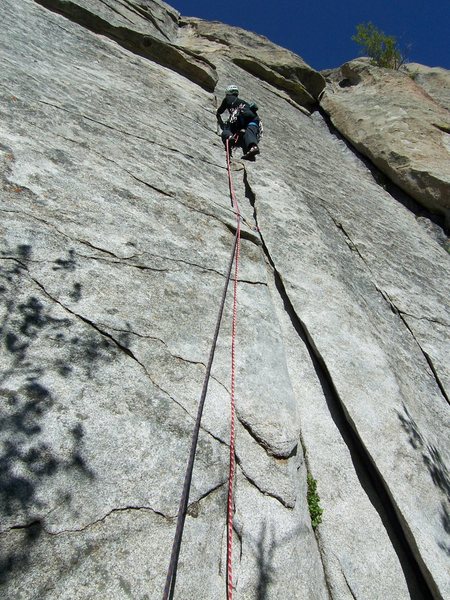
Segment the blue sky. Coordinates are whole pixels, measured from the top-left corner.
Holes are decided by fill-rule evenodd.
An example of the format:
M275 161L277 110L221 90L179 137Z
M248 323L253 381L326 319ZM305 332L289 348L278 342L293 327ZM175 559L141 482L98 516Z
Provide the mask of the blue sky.
M294 51L313 67L319 70L337 67L360 54L359 48L351 39L357 24L370 21L387 34L396 36L401 47L409 47L406 52L409 62L417 62L430 66L439 66L450 69L450 0L341 0L310 0L306 2L295 0L217 2L216 0L173 0L168 2L184 16L194 16L209 20L217 20L262 34L278 44Z

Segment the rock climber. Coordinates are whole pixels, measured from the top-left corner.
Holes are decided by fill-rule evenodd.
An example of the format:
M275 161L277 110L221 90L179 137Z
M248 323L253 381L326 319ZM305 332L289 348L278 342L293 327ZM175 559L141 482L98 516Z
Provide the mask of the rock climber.
M228 138L230 145L230 157L232 146L237 145L242 147L244 153L242 158L248 160L255 160L256 155L260 153L258 142L260 138L261 123L257 113L259 107L254 103L249 103L239 98L239 91L236 85L229 85L226 89L226 95L216 113L218 124L222 131L221 136L225 146ZM228 121L224 122L221 116L227 109L229 113Z

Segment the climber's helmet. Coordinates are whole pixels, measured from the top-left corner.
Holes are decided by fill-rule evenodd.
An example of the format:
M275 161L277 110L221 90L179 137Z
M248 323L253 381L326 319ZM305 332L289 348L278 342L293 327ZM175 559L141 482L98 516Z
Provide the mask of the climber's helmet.
M236 98L239 94L239 91L237 86L235 85L229 85L226 89L226 95L229 96L236 96Z

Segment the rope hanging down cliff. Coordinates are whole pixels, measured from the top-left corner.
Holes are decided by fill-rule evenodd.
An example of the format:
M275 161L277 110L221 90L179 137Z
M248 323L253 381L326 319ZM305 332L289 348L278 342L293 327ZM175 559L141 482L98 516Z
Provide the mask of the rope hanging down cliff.
M163 600L172 600L174 596L178 562L187 511L195 457L200 429L201 421L218 337L231 273L234 263L234 286L232 332L231 373L231 412L230 435L230 457L228 491L227 514L227 600L232 600L233 585L232 578L232 553L233 531L233 487L235 471L235 348L237 317L237 292L240 246L241 217L235 193L231 174L229 141L226 145L226 156L229 186L231 202L236 216L236 230L220 306L200 399L192 438L190 451L179 508L175 533L163 596Z
M230 431L230 451L228 491L227 514L227 600L231 600L233 591L232 562L233 526L234 504L234 496L233 491L234 487L235 465L235 375L236 353L237 308L237 294L238 276L240 252L240 237L241 217L239 207L235 193L231 173L230 161L229 140L227 140L226 149L228 175L231 201L236 214L236 246L235 259L234 282L233 305L232 330L232 342L231 385L231 408Z

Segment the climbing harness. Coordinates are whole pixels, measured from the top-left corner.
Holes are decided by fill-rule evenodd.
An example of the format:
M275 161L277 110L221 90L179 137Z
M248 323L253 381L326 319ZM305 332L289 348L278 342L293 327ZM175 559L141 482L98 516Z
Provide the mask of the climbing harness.
M172 600L174 596L178 562L183 532L187 511L195 457L203 411L217 342L229 283L234 263L234 271L231 362L231 386L230 455L227 508L227 575L226 579L227 591L227 600L232 600L233 585L232 566L232 555L234 500L233 496L235 469L235 390L236 355L237 304L237 291L240 248L241 217L232 179L231 173L229 140L226 139L226 157L230 196L236 219L236 230L214 334L195 422L191 445L180 502L175 533L163 596L163 600Z
M238 131L238 132L231 135L226 139L226 144L227 162L230 157L231 159L232 152L232 148L237 147L238 147L239 142L241 135L241 131ZM233 199L230 190L230 199L231 205L233 208ZM228 161L227 163L227 169L228 167Z

